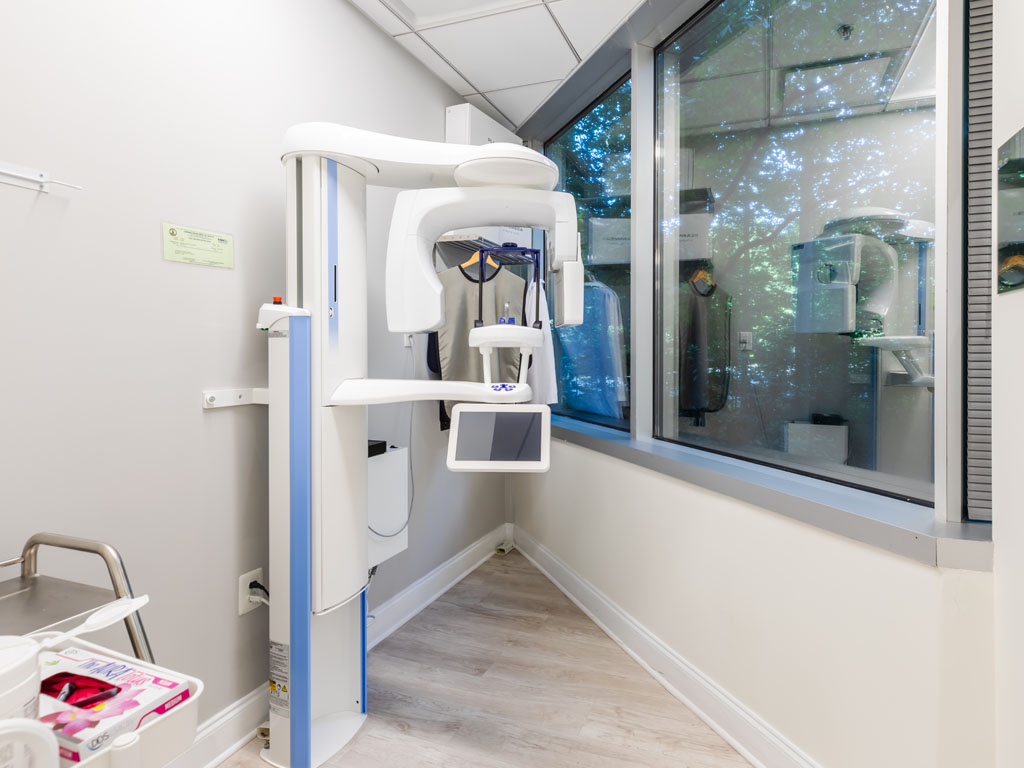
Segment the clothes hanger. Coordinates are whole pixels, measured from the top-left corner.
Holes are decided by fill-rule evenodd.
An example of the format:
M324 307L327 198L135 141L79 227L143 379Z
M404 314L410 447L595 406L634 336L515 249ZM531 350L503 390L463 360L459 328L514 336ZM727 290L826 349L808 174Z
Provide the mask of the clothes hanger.
M480 258L480 254L477 250L470 258L470 259L460 265L464 269L468 268L478 263ZM495 262L491 256L487 256L486 265L496 269L500 266Z
M692 289L701 296L708 297L712 295L717 287L717 284L712 277L706 267L702 265L697 267L690 275L688 282Z

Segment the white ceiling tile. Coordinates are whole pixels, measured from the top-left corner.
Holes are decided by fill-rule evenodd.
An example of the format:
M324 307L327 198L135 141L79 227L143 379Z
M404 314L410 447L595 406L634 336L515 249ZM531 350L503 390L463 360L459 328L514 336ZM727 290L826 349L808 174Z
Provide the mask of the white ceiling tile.
M432 72L462 96L477 91L433 50L415 32L394 37L396 40L419 60Z
M396 14L391 11L378 0L350 0L352 4L360 10L391 36L409 32L409 28Z
M464 97L466 101L473 105L491 117L510 130L514 130L515 126L492 104L480 94L469 94Z
M503 113L517 125L521 125L527 118L562 81L558 80L489 92L485 94Z
M547 9L541 5L526 8L425 30L421 34L466 78L484 92L565 78L577 63L576 59Z
M606 37L620 26L638 5L637 0L558 0L548 5L567 35L581 58L586 58Z
M789 67L840 59L850 59L878 52L886 52L911 46L927 18L932 3L927 0L908 0L904 2L866 3L861 0L805 0L798 2L781 4L772 14L772 39L773 67ZM839 27L848 24L847 38L840 34Z
M386 0L393 10L415 29L460 21L533 5L539 5L542 0Z

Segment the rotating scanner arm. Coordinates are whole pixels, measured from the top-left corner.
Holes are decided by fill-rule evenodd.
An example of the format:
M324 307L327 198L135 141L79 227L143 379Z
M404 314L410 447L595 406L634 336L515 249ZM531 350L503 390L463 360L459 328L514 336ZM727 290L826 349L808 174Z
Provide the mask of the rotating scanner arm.
M582 321L582 264L578 256L575 200L567 193L509 187L474 187L410 190L400 193L396 201L389 235L386 270L386 295L389 331L409 333L435 330L444 324L443 290L434 268L433 251L436 240L444 233L458 228L501 225L543 228L553 236L553 252L549 267L564 278L555 281L555 299L560 325L579 325Z
M503 186L547 190L555 188L559 177L558 168L550 159L524 146L508 143L492 143L478 146L417 140L328 123L316 122L300 124L289 128L285 136L282 160L307 154L330 158L360 173L369 184L405 188Z

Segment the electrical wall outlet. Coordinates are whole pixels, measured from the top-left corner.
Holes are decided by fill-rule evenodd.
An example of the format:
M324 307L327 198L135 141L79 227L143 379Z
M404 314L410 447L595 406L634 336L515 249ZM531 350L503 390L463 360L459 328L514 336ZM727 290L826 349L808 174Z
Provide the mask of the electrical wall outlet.
M256 609L262 606L261 602L249 600L251 592L249 585L254 580L266 585L262 568L258 568L238 576L238 615L243 615ZM262 590L257 590L251 594L263 595Z
M738 351L752 351L754 345L752 332L739 331L738 334Z

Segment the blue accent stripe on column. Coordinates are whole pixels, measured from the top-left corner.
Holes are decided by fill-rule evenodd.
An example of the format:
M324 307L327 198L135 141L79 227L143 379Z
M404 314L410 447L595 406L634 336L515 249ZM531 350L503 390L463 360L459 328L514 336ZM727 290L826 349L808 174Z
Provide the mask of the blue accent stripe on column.
M367 713L367 604L366 591L361 592L361 705L363 714Z
M339 266L338 178L338 165L336 161L327 160L327 213L328 229L327 233L328 255L327 273L324 277L327 283L328 305L333 311L328 313L328 332L329 340L332 346L337 343L338 335L338 282L341 276L338 274Z
M290 489L289 565L290 575L290 692L290 768L311 768L311 611L311 387L311 338L309 317L294 316L289 319L289 455Z

